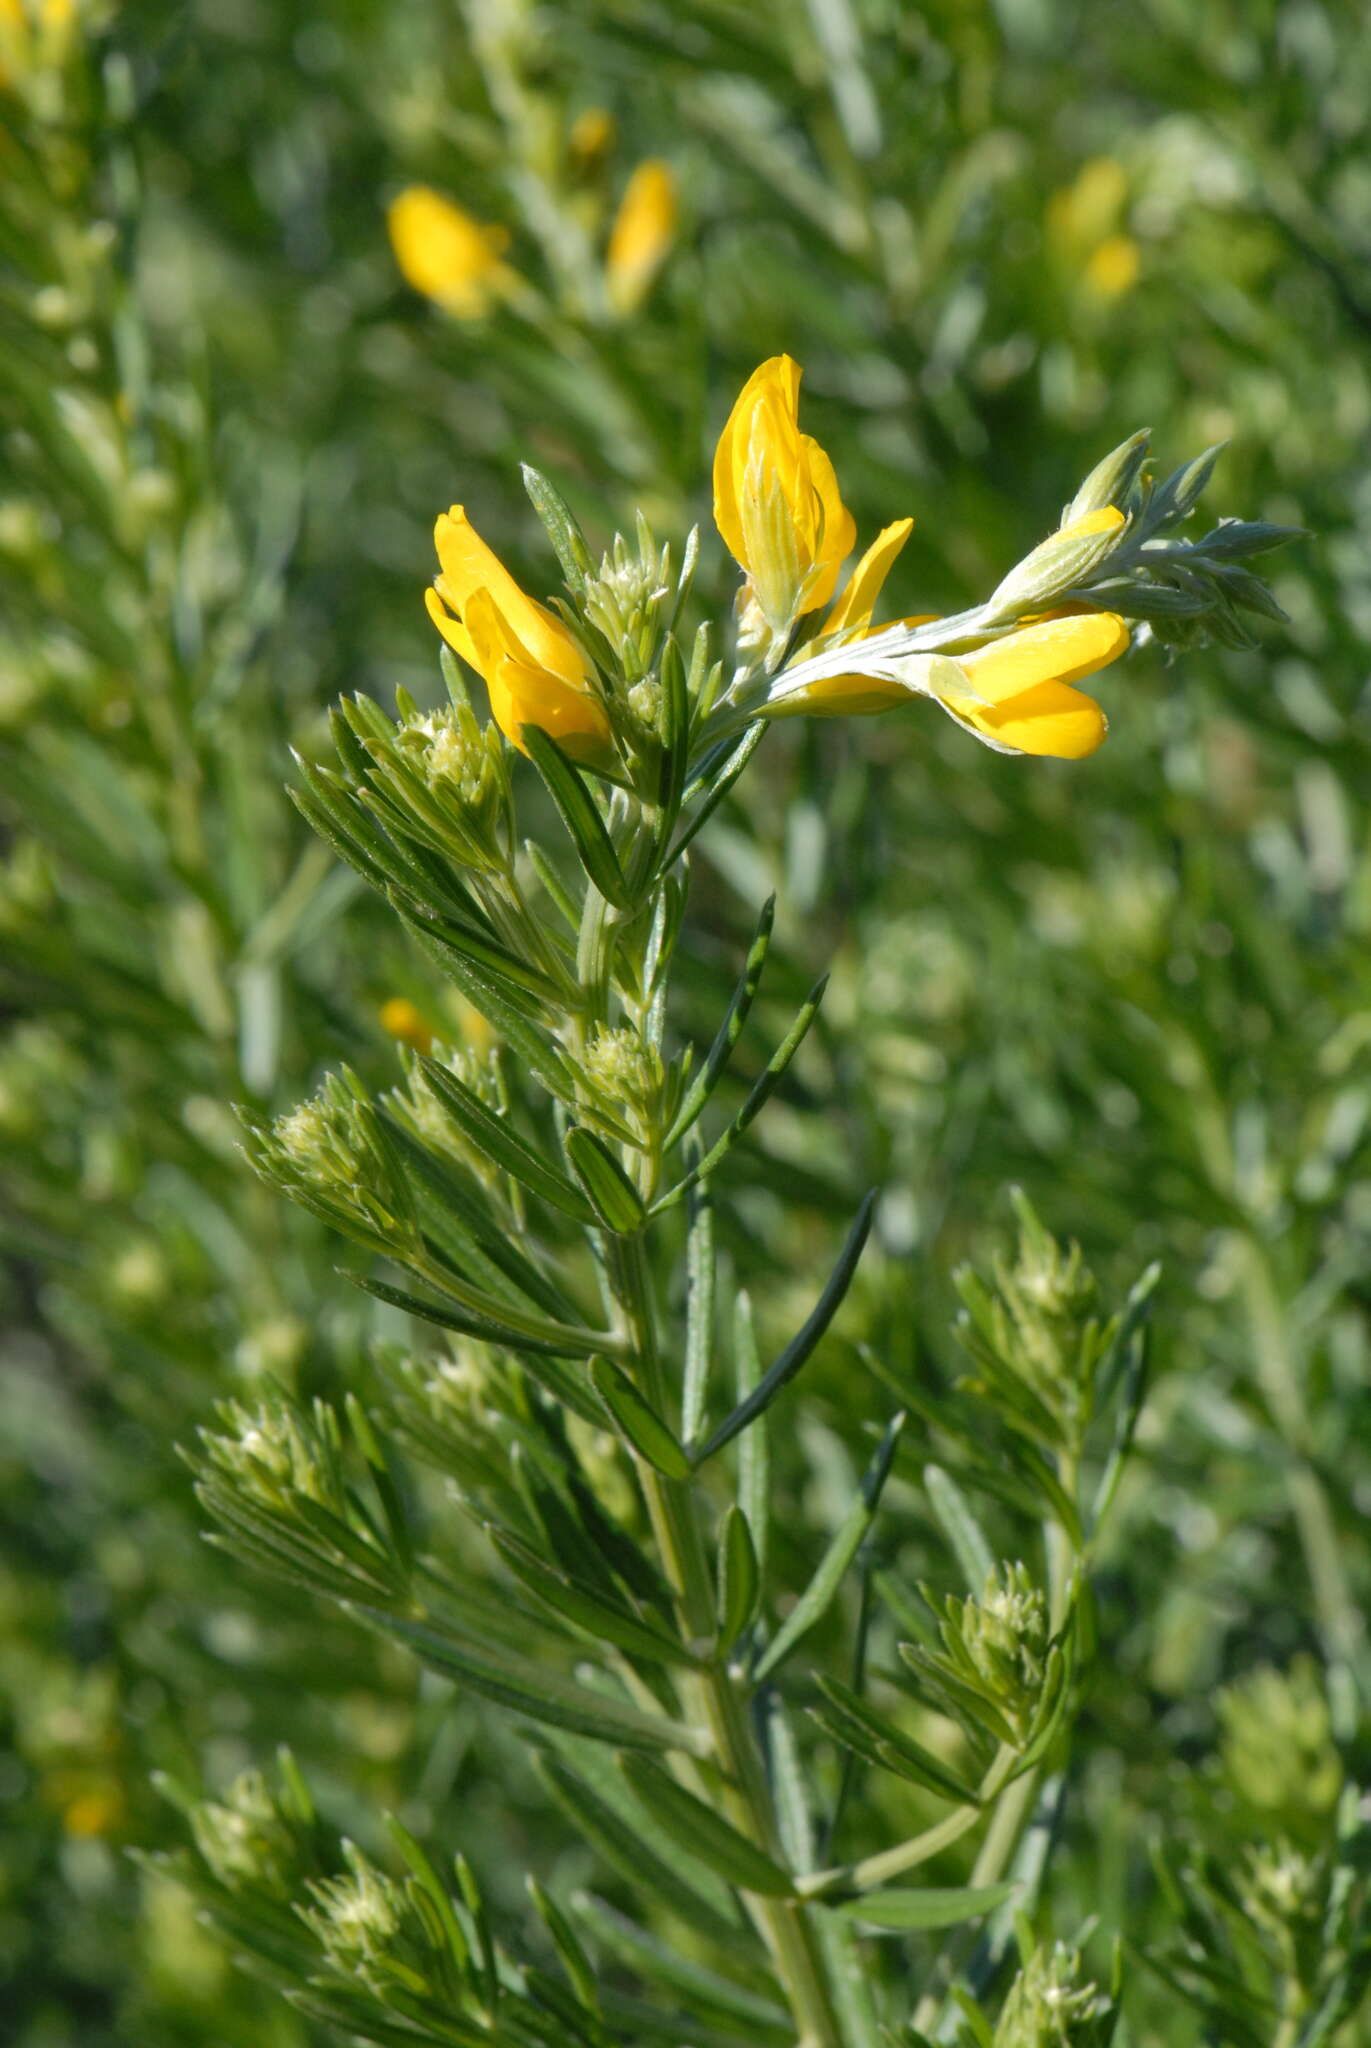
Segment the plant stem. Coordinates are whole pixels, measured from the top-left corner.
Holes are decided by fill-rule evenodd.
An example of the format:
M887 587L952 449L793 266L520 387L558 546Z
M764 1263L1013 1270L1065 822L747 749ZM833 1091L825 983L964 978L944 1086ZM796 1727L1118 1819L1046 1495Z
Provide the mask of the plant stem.
M765 1764L742 1692L724 1666L715 1662L692 1679L725 1782L725 1801L731 1822L771 1856L783 1860ZM830 1993L816 1934L803 1907L777 1899L745 1894L751 1915L765 1941L800 2032L803 2048L843 2048L843 2037ZM681 1627L691 1643L711 1637L715 1628L714 1598L692 1482L671 1482L641 1460L639 1474L666 1572L675 1594ZM665 1410L665 1387L657 1348L650 1282L641 1236L610 1240L610 1285L621 1310L644 1393L654 1405Z

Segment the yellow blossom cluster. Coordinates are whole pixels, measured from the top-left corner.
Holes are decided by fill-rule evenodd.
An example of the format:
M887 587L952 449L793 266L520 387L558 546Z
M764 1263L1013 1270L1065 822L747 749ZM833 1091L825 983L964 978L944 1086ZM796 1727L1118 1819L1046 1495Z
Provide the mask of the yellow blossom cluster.
M1099 747L1108 727L1098 703L1074 686L1125 652L1130 634L1121 616L1081 606L1029 617L1009 628L975 631L948 651L892 658L873 642L872 615L883 584L913 526L909 517L887 524L842 581L857 534L828 455L798 424L800 369L788 356L762 363L741 392L721 435L714 463L715 521L744 578L739 597L740 641L775 656L764 715L864 713L930 696L962 726L999 751L1077 759ZM473 529L462 506L453 506L434 529L441 571L427 594L428 609L444 640L486 680L495 722L516 747L527 725L546 731L574 758L594 766L607 761L612 730L590 660L568 625L525 594ZM1052 537L1056 546L1116 534L1126 521L1117 507L1087 512ZM786 651L800 621L828 608L793 662ZM902 621L909 627L930 624L927 617Z
M479 320L517 291L519 274L503 260L511 238L505 228L481 222L452 200L426 185L411 185L399 193L388 209L388 229L396 263L407 283L460 320ZM680 215L676 175L663 159L651 158L641 161L630 174L609 232L604 258L603 297L614 317L625 318L641 306L675 239ZM572 126L573 160L579 162L607 147L613 131L610 117L592 108Z

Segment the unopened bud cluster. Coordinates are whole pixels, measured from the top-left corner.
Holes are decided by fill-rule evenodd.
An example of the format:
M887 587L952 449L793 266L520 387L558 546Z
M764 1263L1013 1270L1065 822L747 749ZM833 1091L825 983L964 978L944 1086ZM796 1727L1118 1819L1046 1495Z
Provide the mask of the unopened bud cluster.
M1042 1696L1048 1643L1047 1601L1023 1563L1001 1564L989 1573L980 1597L948 1597L941 1607L939 1629L946 1651L938 1661L953 1678L969 1674L979 1681L1018 1741L1026 1739Z
M222 1802L201 1802L192 1809L190 1818L197 1848L215 1878L231 1891L246 1886L283 1899L291 1897L298 1872L299 1847L295 1831L276 1804L260 1772L251 1770L237 1777Z
M637 692L653 663L661 633L663 609L674 594L675 573L669 545L658 548L646 521L638 514L635 547L621 534L616 534L611 548L602 558L598 572L587 580L581 602L585 621L603 635L621 668L631 703L640 715L650 700Z
M1053 1949L1036 1951L1010 1989L994 2035L994 2048L1102 2048L1113 2028L1103 2029L1112 2016L1112 2003L1093 1984L1081 1982L1081 1959L1076 1951L1059 1942Z
M1074 1455L1090 1418L1095 1374L1103 1348L1102 1329L1094 1313L1097 1287L1077 1245L1062 1246L1044 1229L1024 1196L1015 1193L1020 1238L1013 1260L996 1260L993 1289L967 1271L956 1276L965 1311L957 1332L976 1369L967 1387L988 1397L1020 1423L1026 1416L1038 1438L1056 1439L1052 1446Z

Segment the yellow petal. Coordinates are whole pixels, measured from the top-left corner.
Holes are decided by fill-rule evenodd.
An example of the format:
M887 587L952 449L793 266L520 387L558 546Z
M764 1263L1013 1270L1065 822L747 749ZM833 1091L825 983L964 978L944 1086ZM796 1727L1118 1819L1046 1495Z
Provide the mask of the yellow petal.
M487 682L493 717L505 736L518 750L526 752L522 728L532 725L550 735L574 760L603 761L610 747L608 718L598 700L543 669L505 657L496 664Z
M843 503L831 459L813 438L801 436L801 461L794 508L798 527L813 534L810 546L814 565L798 606L802 614L821 607L831 600L840 568L855 544L856 532L855 521Z
M1022 692L1048 682L1070 683L1101 669L1122 654L1129 645L1129 632L1123 620L1114 614L1095 613L1040 620L957 660L976 694L989 706L1002 706Z
M715 521L732 557L747 571L740 497L748 467L755 415L771 400L772 418L788 416L793 422L797 414L800 368L790 357L783 355L766 360L749 378L730 413L716 449L713 476Z
M510 743L524 752L523 727L533 725L546 732L578 760L604 759L610 744L609 720L603 706L590 690L583 669L573 679L533 660L488 588L478 588L467 601L463 618L476 654L475 666L485 679L495 721Z
M441 590L449 605L459 612L471 632L470 604L477 592L486 592L523 656L535 666L547 669L571 685L583 687L590 681L585 661L567 628L551 613L526 595L470 524L462 506L454 506L435 524L435 542L442 571Z
M461 318L479 318L489 310L496 285L505 268L499 259L508 239L503 230L484 225L430 187L413 186L400 193L388 209L387 222L392 247L400 272L412 287Z
M867 625L882 587L912 528L913 519L905 518L886 526L865 551L823 627L824 635L853 627Z
M425 590L425 605L431 619L449 646L478 673L482 673L478 656L470 635L460 620L449 612L436 588L431 587Z
M630 177L612 229L606 257L606 282L611 305L618 314L630 312L640 303L674 240L679 212L676 179L669 165L661 159L648 159L639 164Z
M1112 505L1084 514L1060 530L1051 538L1055 541L1088 537L1096 533L1116 530L1126 524L1125 513Z
M772 717L802 714L817 716L847 716L879 713L911 702L911 692L907 686L875 676L856 672L817 680L803 689L794 691L778 701L771 712Z
M994 745L1026 755L1070 759L1082 758L1094 752L1107 736L1107 719L1094 699L1062 682L1049 680L1030 686L999 705L979 705L968 699L945 695L941 700L954 717Z

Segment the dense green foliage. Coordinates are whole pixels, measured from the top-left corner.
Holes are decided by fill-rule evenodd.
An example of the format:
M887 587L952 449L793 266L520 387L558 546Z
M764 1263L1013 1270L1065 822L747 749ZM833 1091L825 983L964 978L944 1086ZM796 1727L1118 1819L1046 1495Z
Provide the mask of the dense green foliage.
M347 1394L390 1419L410 1458L396 1514L469 1569L406 1320L350 1284L374 1269L251 1174L228 1106L285 1112L348 1062L371 1092L404 1079L386 1000L408 997L444 1039L472 1035L473 1017L383 904L331 861L284 793L291 745L321 762L340 693L443 700L422 593L433 516L463 500L527 587L552 587L548 548L518 482L530 460L555 478L599 551L636 507L671 541L705 521L697 614L723 619L734 573L707 522L708 458L733 393L765 356L805 365L806 425L833 455L862 535L908 511L888 610L951 611L980 597L1054 522L1081 478L1126 432L1151 427L1163 467L1229 439L1203 504L1312 536L1260 565L1286 612L1248 646L1141 647L1100 681L1108 743L1073 764L1003 759L931 706L774 730L696 848L674 1033L707 1044L768 898L778 933L722 1102L730 1112L821 972L833 981L783 1086L714 1179L721 1323L740 1283L769 1359L800 1327L870 1186L873 1236L803 1398L772 1421L768 1564L781 1618L838 1537L883 1429L908 1409L872 1530L800 1667L852 1679L853 1642L893 1668L925 1581L955 1637L978 1546L968 1495L996 1556L1037 1566L1035 1503L995 1497L995 1289L1012 1302L1047 1260L1005 1192L1019 1185L1058 1239L1076 1239L1107 1316L1158 1261L1146 1406L1092 1561L1092 1623L1103 1648L1017 1855L1026 1975L1010 1993L1014 1931L1007 1909L975 1940L924 1917L872 1943L872 1981L935 1988L963 1969L1004 2048L1106 2038L1089 1992L1046 2032L1052 1974L1109 1989L1116 1967L1131 2044L1371 2041L1356 2012L1362 1934L1355 1791L1366 1773L1371 55L1352 8L1317 2L1125 11L1040 0L86 9L65 53L0 50L0 1130L5 1140L0 1999L22 2048L331 2039L207 1933L157 1853L265 1869L281 1915L284 1981L360 1974L326 1887L347 1882L339 1835L376 1926L426 1852L446 1872L461 1848L502 1938L549 1978L580 1946L633 1985L633 1862L591 1853L563 1751L539 1773L479 1693L427 1675L393 1641L200 1540L208 1521L183 1455L217 1405L296 1398L318 1460L370 1461ZM422 180L510 233L505 260L525 283L486 320L446 316L398 276L386 204ZM943 1812L927 1774L967 1768L951 1742L902 1773L838 1764L855 1709L841 1690L794 1700L825 1717L817 1752L834 1860L916 1833ZM655 286L612 319L598 289L609 222L631 167L647 154L672 164L682 221ZM787 2038L726 1982L680 1992L702 2039ZM920 1874L944 1889L982 1883L979 1837L952 1841ZM576 1451L630 1519L625 1455L595 1432ZM578 156L572 124L606 107L618 140Z

